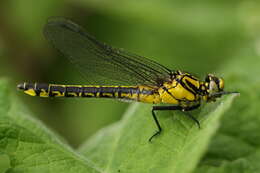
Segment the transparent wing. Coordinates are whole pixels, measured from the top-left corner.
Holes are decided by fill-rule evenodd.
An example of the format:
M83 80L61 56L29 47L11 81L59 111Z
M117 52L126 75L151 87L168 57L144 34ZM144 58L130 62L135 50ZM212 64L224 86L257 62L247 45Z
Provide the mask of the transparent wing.
M171 71L165 67L149 59L112 47L98 41L87 33L83 28L69 20L62 18L50 18L44 28L44 34L47 40L51 42L55 48L59 50L63 54L78 68L87 82L87 84L110 85L159 85L170 78Z

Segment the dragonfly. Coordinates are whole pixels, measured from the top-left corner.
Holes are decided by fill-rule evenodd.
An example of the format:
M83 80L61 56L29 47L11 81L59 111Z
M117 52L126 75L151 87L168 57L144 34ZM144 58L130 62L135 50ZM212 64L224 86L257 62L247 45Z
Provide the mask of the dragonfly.
M150 143L155 136L162 132L162 128L156 114L156 111L174 110L178 110L183 112L200 127L200 122L188 112L196 109L200 107L202 102L213 102L223 95L232 94L238 92L232 92L224 91L224 80L212 74L208 74L203 81L187 72L180 70L172 70L155 61L121 49L113 47L99 41L85 31L82 27L68 19L57 17L48 20L44 27L43 31L45 38L73 64L77 68L84 78L86 84L82 85L70 85L26 82L21 83L17 85L18 89L31 96L48 97L70 97L93 98L111 98L123 101L133 101L153 104L151 114L158 129L149 139Z

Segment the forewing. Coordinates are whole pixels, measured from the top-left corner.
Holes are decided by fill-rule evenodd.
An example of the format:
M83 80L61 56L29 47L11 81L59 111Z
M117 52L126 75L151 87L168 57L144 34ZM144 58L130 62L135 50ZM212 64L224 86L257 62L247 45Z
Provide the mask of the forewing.
M55 48L59 50L63 54L78 68L87 82L87 84L110 85L160 85L164 81L170 79L170 70L163 66L153 61L148 59L110 46L100 42L86 32L83 28L69 20L62 18L50 18L44 28L44 34L47 40L51 42Z

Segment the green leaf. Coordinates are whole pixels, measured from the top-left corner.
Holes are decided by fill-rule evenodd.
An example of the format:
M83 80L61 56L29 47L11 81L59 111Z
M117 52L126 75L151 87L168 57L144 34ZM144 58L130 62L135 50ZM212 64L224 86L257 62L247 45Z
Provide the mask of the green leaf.
M8 170L10 167L10 163L9 156L4 154L0 153L0 172L4 172Z
M196 117L200 120L202 128L198 130L198 126L186 116L183 113L174 111L162 112L157 113L164 131L160 135L155 137L152 142L148 142L149 137L157 130L151 115L151 106L142 104L133 104L126 113L121 121L101 130L86 143L81 147L80 151L93 162L94 162L105 172L158 172L162 173L167 172L179 172L184 173L191 172L195 167L206 150L211 137L217 129L219 120L222 115L230 106L235 96L234 95L223 98L222 100L215 103L206 105L203 109L197 111Z
M12 95L10 89L14 90L5 79L1 79L0 82L0 153L9 158L10 166L6 172L24 172L29 173L42 172L46 173L51 172L55 173L60 172L69 173L80 172L84 173L89 172L93 173L98 171L94 164L74 151L58 137L38 121L34 119L22 104Z

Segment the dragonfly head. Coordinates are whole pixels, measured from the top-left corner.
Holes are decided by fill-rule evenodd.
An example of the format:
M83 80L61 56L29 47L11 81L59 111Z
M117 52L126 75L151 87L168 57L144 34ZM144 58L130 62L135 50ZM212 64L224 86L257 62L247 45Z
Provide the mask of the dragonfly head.
M216 101L215 100L223 95L234 93L238 93L236 92L228 92L224 91L224 81L223 79L212 74L208 74L205 79L204 83L205 89L205 95L203 97L204 100L208 102L212 101Z
M207 92L209 95L220 92L224 90L224 80L221 78L217 77L212 74L208 74L205 79L205 83L207 90Z

